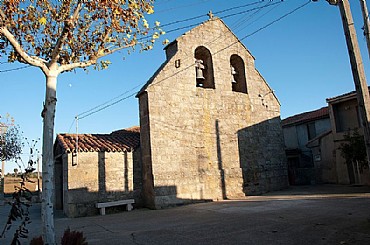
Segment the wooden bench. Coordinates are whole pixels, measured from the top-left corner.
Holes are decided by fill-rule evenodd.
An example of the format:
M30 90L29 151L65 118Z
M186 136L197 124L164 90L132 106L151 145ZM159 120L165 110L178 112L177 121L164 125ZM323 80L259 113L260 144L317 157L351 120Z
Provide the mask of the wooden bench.
M101 215L105 215L105 208L108 207L124 205L126 205L126 209L127 211L131 211L133 208L132 204L135 203L134 199L128 199L126 200L113 201L109 202L98 203L97 202L95 206L100 209L100 213Z

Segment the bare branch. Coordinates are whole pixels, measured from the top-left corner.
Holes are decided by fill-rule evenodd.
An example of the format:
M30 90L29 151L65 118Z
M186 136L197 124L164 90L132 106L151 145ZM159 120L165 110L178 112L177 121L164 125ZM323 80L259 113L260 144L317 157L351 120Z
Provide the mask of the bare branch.
M131 47L135 46L137 44L134 42L131 43L125 46L120 47L110 50L109 51L104 53L104 54L99 56L99 58L109 55L117 51Z
M104 36L102 40L103 40L99 48L99 50L101 49L108 39L110 34L112 33L112 29L111 28L107 28L105 32Z
M80 0L71 18L65 21L65 25L59 38L55 47L52 52L51 57L51 59L49 63L52 64L56 63L59 57L61 50L62 52L63 45L67 39L68 35L68 33L74 29L76 21L77 21L78 17L79 14L82 8L83 3Z
M48 62L46 60L36 56L30 56L31 58L44 63L46 64Z
M125 49L136 45L135 44L133 41L132 43L125 46L120 47L110 50L107 52L102 52L98 53L98 55L88 61L84 62L78 62L70 64L62 65L58 68L58 72L60 73L62 72L71 70L77 68L85 68L92 65L96 64L98 59L99 59L120 50Z
M63 65L62 65L58 68L58 72L60 73L65 71L69 71L74 69L77 68L83 68L96 64L97 60L97 58L94 58L88 61L83 62L79 62Z
M0 13L1 21L5 22L6 18L6 17L3 11L0 9Z
M100 44L97 52L98 54L103 52L104 48L104 45L109 37L109 36L112 32L112 30L107 28L106 29L104 34L104 38L103 36L102 40L101 44Z
M4 27L0 27L0 33L2 33L7 39L10 43L14 49L21 57L24 61L25 63L41 68L45 74L48 72L48 69L45 63L39 58L35 59L35 57L33 57L29 56L26 52L21 46L14 36L9 32L7 28L3 26Z

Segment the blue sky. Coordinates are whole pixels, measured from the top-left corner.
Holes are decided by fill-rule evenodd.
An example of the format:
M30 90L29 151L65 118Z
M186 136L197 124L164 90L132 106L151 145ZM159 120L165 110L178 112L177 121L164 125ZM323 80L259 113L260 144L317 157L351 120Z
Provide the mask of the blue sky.
M339 11L338 7L329 5L326 1L312 2L285 18L250 36L247 36L307 2L303 0L268 1L248 0L189 0L185 1L175 0L158 0L155 4L155 13L147 17L150 24L157 20L164 24L199 16L205 16L191 21L177 23L163 28L168 33L161 38L171 41L191 28L170 32L174 29L200 23L208 19L207 13L210 9L214 13L234 7L233 11L223 12L215 15L221 18L231 14L235 16L223 18L225 22L256 58L256 67L275 92L281 104L281 117L285 118L295 114L320 108L326 105L326 98L332 97L355 90ZM130 90L129 95L138 90L152 75L165 59L164 46L158 41L153 50L141 53L137 51L129 55L123 51L108 57L112 63L108 70L98 71L91 70L87 73L81 70L59 75L57 90L57 106L55 122L55 133L76 133L75 116L125 93ZM0 115L11 114L19 125L27 138L36 139L42 137L42 120L40 116L45 94L45 80L41 71L35 68L27 68L9 72L0 72L0 84L1 88L0 99ZM133 96L112 106L78 121L79 133L107 133L139 124L137 99ZM363 23L359 1L351 0L351 7L366 73L370 74L366 41L361 30ZM0 60L0 71L25 66L22 64L7 64L4 58ZM252 11L236 15L236 13L267 5L272 4L258 12ZM15 165L9 164L6 171L12 171ZM249 3L257 3L248 7L238 7Z

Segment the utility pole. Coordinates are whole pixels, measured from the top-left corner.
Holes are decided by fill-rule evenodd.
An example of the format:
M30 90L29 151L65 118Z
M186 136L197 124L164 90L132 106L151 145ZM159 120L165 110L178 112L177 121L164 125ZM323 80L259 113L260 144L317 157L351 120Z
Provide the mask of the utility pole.
M370 106L370 101L369 90L367 84L362 60L359 47L355 29L350 7L348 0L326 0L329 4L334 5L338 5L342 19L345 36L351 65L353 78L354 80L357 97L358 104L363 122L364 136L368 163L370 168L370 134L369 130Z
M366 0L360 0L362 12L364 23L364 28L363 26L364 33L365 39L366 37L367 46L369 57L370 59L370 31L369 33L370 25L369 16L367 8Z

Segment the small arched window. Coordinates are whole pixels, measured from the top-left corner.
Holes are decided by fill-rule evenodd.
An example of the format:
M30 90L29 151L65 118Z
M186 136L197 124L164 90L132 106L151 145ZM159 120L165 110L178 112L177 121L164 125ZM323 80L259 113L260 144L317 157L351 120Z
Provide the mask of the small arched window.
M239 56L234 54L230 57L230 70L232 87L232 91L244 93L247 93L247 89L245 73L245 67L243 59Z
M211 54L209 50L203 46L200 46L195 49L195 61L196 81L196 85L197 87L210 88L215 88L212 58Z

